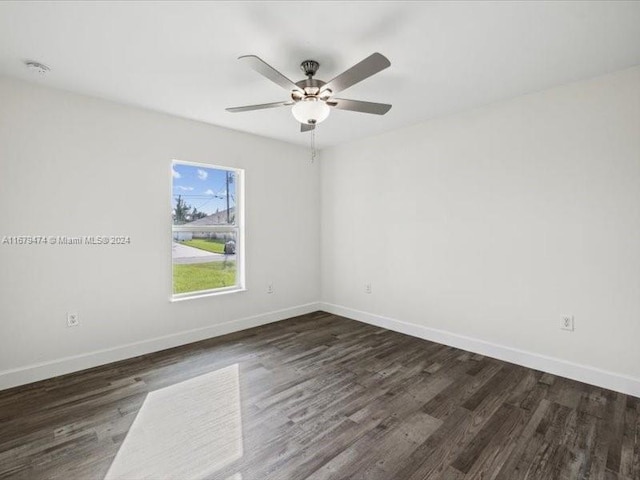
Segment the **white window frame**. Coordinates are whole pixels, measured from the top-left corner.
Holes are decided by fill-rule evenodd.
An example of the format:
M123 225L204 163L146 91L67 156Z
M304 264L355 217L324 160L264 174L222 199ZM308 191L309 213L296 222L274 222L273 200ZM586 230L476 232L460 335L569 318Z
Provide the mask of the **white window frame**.
M174 232L214 232L225 233L234 232L236 236L236 251L235 255L236 269L236 283L232 286L175 294L173 288L173 276L174 262L171 256L171 285L170 290L171 294L170 301L178 301L224 294L245 291L245 250L244 246L245 240L244 211L244 169L231 167L173 159L171 163L171 180L170 213L173 209L173 168L175 164L234 172L236 182L235 189L235 214L234 225L213 225L201 226L173 225L173 217L170 216L171 233L170 240L172 246Z

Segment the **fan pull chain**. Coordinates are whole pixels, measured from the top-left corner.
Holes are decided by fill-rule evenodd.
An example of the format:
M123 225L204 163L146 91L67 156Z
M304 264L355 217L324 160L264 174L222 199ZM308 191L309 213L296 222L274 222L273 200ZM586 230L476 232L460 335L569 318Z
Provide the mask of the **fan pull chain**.
M315 136L315 127L311 132L311 164L315 161L317 154Z

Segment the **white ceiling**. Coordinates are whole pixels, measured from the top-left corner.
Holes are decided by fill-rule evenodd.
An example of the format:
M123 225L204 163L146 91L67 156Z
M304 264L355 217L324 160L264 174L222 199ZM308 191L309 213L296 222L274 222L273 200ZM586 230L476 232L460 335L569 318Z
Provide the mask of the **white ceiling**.
M229 114L224 107L287 100L287 92L236 60L239 55L256 54L295 81L303 78L298 64L309 57L321 63L317 78L328 80L377 50L391 60L391 67L341 93L340 97L394 104L388 115L379 116L334 110L329 119L318 128L317 143L322 148L518 95L640 64L640 2L591 1L583 2L327 2L43 2L0 2L0 74L295 143L308 144L310 134L301 134L288 108ZM26 70L23 60L35 60L51 66L51 74L41 78Z

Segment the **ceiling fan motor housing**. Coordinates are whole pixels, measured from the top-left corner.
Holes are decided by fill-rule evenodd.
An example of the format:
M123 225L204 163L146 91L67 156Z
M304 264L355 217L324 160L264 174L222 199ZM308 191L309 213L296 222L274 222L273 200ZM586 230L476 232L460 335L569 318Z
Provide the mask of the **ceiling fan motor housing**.
M331 92L330 90L325 90L321 92L322 87L327 83L323 81L311 78L302 80L295 83L303 91L297 90L292 90L291 96L294 101L299 101L307 97L318 97L323 100L325 100L330 96Z

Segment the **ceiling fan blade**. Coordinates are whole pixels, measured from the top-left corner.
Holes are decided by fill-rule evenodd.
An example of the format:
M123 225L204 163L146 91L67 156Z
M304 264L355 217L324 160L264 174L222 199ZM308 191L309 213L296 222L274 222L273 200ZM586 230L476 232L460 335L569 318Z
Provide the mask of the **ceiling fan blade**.
M301 123L301 133L302 133L313 130L315 129L315 125L305 124L306 123Z
M362 101L336 98L332 98L325 103L330 106L337 109L353 111L364 113L380 115L384 115L391 109L392 105L386 104Z
M284 75L255 55L248 55L237 58L246 64L251 68L264 76L285 89L289 91L294 90L303 92L301 88Z
M276 102L264 104L251 105L247 106L234 107L226 108L227 111L233 113L249 111L265 109L274 108L284 106L292 105L295 103L292 101L282 101L280 102Z
M365 79L385 69L391 65L389 60L381 54L376 52L336 77L323 86L322 90L330 89L334 93L340 92Z

